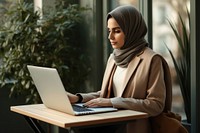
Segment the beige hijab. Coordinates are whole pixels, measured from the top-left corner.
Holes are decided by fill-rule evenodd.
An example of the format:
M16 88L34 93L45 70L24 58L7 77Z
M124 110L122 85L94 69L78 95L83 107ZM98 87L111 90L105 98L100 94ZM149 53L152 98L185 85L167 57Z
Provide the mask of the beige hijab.
M147 27L143 18L140 12L134 7L129 5L124 5L126 6L120 6L116 8L107 15L107 20L112 17L115 19L124 33L125 35L125 43L123 47L119 49L114 49L113 53L115 62L116 65L122 67L127 67L132 58L139 53L144 49L144 47L148 46L148 44L144 37L146 35L147 31Z

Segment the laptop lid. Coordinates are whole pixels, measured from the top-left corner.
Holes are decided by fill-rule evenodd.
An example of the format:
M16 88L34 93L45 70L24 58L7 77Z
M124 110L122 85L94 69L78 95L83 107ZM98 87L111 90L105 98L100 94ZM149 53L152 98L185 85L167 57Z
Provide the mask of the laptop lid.
M117 110L116 108L106 107L98 108L89 108L88 107L89 111L74 111L74 110L69 100L63 85L59 75L56 69L54 68L41 67L29 65L27 65L27 67L33 80L36 87L43 103L46 107L63 112L73 115L80 115L94 113L107 112L111 111L115 111ZM82 107L82 104L77 104L77 105Z

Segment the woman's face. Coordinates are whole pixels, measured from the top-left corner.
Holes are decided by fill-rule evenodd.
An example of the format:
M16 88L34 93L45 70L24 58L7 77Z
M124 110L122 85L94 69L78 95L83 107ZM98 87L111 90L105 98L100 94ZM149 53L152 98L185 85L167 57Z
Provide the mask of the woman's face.
M114 49L120 49L124 44L125 40L125 36L122 30L115 19L112 17L108 19L108 23L107 25L109 33L108 38L109 39L111 44Z

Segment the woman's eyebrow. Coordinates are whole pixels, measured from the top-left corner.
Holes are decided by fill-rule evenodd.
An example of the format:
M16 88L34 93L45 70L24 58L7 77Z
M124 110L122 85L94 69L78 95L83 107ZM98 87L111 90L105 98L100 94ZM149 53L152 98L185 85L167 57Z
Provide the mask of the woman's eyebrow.
M116 27L110 28L108 26L108 31L110 29L114 30L118 29L122 29L120 27Z

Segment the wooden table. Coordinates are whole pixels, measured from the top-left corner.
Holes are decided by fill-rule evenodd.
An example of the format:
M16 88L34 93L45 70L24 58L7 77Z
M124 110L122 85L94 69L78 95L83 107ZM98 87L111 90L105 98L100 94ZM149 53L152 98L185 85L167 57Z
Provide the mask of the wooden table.
M32 123L31 127L33 128L35 132L43 132L43 131L36 122L38 120L54 125L64 128L75 127L90 126L100 124L106 124L118 122L125 122L131 121L137 119L147 118L147 114L146 113L129 110L119 110L115 112L111 112L95 114L85 115L79 116L75 116L64 113L54 110L50 109L46 107L42 104L35 104L31 105L27 105L11 106L11 111L18 113L24 116L29 123L30 124Z

